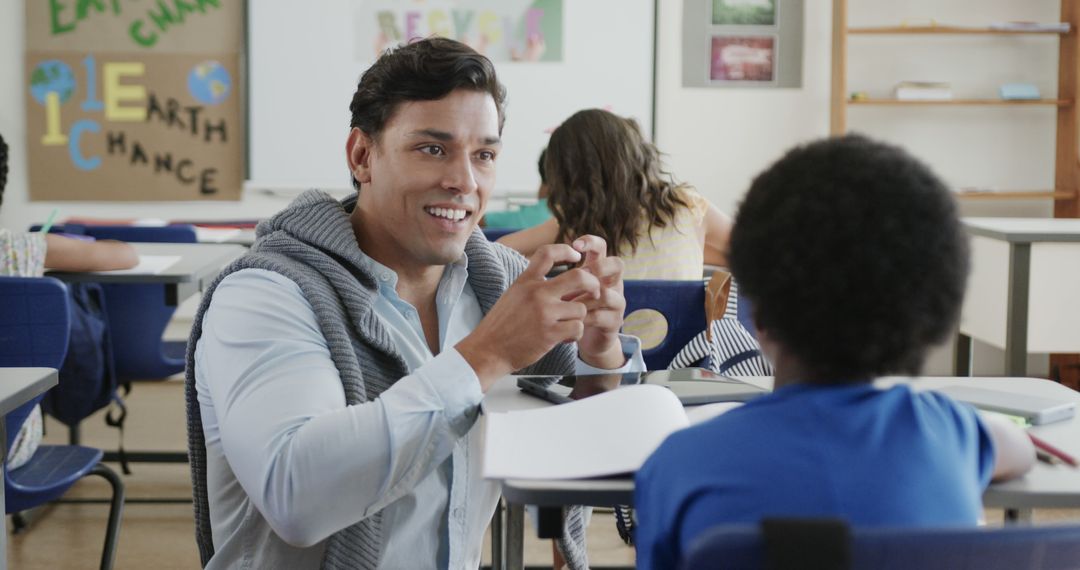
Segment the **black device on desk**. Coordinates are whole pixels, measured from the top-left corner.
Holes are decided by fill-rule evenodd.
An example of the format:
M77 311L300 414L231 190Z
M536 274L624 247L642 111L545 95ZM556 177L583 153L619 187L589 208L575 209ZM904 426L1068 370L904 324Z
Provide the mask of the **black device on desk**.
M633 384L655 384L669 388L685 406L723 402L739 402L749 400L769 391L744 381L699 368L617 374L574 375L558 376L519 376L517 384L525 392L555 403L564 403Z

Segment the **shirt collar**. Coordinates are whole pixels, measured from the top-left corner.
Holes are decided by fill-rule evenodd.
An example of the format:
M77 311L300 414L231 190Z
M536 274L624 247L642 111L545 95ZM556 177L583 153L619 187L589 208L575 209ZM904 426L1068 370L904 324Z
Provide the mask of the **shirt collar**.
M391 292L396 299L396 285L399 277L396 272L375 260L361 250L359 256L362 267L372 275L379 284L380 294L386 296ZM446 266L442 278L444 282L448 277L461 273L467 277L468 261L468 255L463 253L459 258Z

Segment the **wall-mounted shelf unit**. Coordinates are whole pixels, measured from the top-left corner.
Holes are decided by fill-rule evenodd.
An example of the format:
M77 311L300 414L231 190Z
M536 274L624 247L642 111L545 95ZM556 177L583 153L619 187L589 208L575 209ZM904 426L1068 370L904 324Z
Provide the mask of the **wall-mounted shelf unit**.
M978 200L1053 199L1055 217L1080 217L1077 191L1080 186L1080 140L1080 114L1075 103L1080 92L1080 41L1077 36L1080 23L1080 0L1061 0L1061 22L1070 24L1069 31L1048 30L1004 29L944 25L848 27L847 17L848 11L847 0L833 0L832 80L830 130L834 136L846 132L848 106L913 107L1052 107L1056 107L1055 189L1046 191L965 192L956 194L961 198ZM849 91L847 72L848 39L850 35L871 36L981 35L1003 36L1046 35L1059 37L1058 80L1058 97L1033 100L1007 100L988 98L971 98L940 100L899 100L891 98L852 98Z

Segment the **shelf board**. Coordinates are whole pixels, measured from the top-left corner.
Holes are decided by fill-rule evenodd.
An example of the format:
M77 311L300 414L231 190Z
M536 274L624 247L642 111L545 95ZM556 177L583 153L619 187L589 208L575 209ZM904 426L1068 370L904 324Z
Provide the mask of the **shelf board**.
M991 99L959 99L937 100L901 100L890 98L867 98L869 99L847 100L846 105L911 106L946 105L963 106L1046 106L1067 107L1071 105L1071 101L1066 99L1011 100Z
M988 27L933 26L886 26L884 27L857 27L848 29L848 34L857 35L895 35L918 34L961 35L1067 35L1070 32L1050 31L1006 30L992 29Z
M1066 191L1051 191L996 191L974 192L957 192L953 194L961 199L968 200L990 200L1057 199L1068 200L1076 197L1074 193Z

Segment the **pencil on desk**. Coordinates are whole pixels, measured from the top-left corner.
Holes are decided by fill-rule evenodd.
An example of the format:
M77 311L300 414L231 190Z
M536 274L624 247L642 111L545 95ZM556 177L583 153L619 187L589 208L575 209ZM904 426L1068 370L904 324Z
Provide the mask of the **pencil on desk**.
M1037 450L1041 450L1059 459L1069 465L1075 467L1078 465L1076 459L1070 455L1053 446L1041 439L1029 433L1028 435Z
M50 230L54 223L56 217L58 213L58 208L54 208L51 212L46 221L41 227L39 231L43 234L47 234Z

